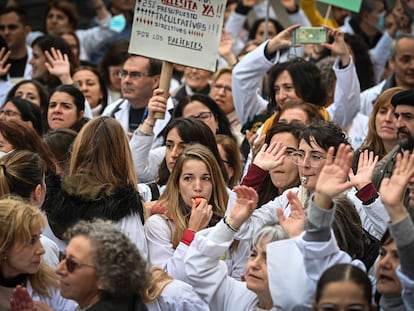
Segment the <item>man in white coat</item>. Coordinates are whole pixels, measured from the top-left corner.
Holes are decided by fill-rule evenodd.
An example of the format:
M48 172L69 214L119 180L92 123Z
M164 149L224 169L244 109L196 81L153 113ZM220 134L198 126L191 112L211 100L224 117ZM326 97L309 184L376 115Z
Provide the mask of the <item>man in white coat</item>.
M158 60L131 54L124 63L122 69L119 73L121 80L121 90L123 97L111 104L104 110L103 115L112 116L121 123L126 133L130 136L146 118L147 112L147 105L153 93L153 90L158 87L160 77L162 62Z

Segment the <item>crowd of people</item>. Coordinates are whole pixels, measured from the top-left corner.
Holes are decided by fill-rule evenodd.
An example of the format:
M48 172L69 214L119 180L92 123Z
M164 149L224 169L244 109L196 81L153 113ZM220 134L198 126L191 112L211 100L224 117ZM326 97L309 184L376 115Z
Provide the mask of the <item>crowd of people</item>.
M0 9L0 307L1 311L220 310L380 310L389 311L414 310L414 31L414 0L362 0L359 13L335 6L322 13L316 0L280 0L274 8L269 0L227 0L217 59L216 73L175 63L169 91L160 88L162 61L128 52L135 6L141 3L131 0L88 0L96 15L87 29L78 29L79 17L74 0L50 0L45 8L42 31L32 31L26 12L19 0L8 0ZM329 38L325 43L297 45L292 37L301 26L325 27Z

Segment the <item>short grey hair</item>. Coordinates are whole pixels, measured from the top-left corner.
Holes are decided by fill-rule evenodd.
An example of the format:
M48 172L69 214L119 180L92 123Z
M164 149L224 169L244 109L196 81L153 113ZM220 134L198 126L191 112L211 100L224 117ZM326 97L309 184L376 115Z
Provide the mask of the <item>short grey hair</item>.
M134 243L111 222L98 219L91 222L81 221L76 224L65 233L65 236L68 240L76 236L83 236L90 240L94 251L93 260L99 281L103 284L104 288L101 292L102 296L107 296L119 298L137 295L144 290L149 287L151 276L146 262L142 257Z
M259 230L252 240L251 246L254 247L259 243L265 238L269 239L268 243L275 241L286 239L288 238L287 234L286 233L280 225L276 225L272 226L266 226Z
M401 33L398 37L393 40L390 49L390 58L394 60L396 56L398 43L401 39L405 39L403 38L414 40L414 35L412 34L405 33Z

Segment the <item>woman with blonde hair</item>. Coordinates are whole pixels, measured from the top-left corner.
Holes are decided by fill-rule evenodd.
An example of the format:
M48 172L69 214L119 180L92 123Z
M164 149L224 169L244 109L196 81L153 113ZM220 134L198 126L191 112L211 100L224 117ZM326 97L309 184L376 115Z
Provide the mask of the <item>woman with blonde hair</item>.
M38 208L32 206L16 198L2 198L0 202L0 290L0 310L10 310L9 300L12 296L13 290L17 285L25 286L33 298L37 307L41 310L41 305L45 304L56 310L74 310L76 307L76 303L65 299L60 296L58 289L57 276L49 266L43 261L42 257L45 251L41 242L40 237L45 224L44 217ZM0 168L4 170L4 165Z
M88 122L80 132L73 143L72 154L68 173L61 182L59 178L49 179L47 185L47 192L45 201L42 208L46 213L53 235L52 239L61 238L66 229L80 220L91 220L95 218L102 218L114 221L119 224L123 232L131 238L146 259L147 249L143 228L143 205L137 189L137 180L134 170L132 157L127 138L120 124L114 119L110 117L98 117ZM117 147L115 153L112 145Z
M185 254L194 237L195 233L207 227L214 226L225 214L228 198L226 184L216 159L210 150L199 144L189 146L181 153L176 162L170 176L165 190L158 202L165 214L157 214L148 218L144 227L148 245L150 261L152 265L159 266L175 279L186 280L186 274L183 267Z

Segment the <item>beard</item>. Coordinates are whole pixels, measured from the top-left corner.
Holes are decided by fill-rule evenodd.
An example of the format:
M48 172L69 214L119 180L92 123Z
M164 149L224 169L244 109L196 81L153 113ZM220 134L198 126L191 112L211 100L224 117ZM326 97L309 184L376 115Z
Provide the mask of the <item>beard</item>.
M410 131L404 128L401 128L397 130L398 144L401 146L403 150L413 150L414 148L414 138ZM403 134L405 135L400 135Z

